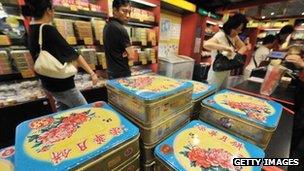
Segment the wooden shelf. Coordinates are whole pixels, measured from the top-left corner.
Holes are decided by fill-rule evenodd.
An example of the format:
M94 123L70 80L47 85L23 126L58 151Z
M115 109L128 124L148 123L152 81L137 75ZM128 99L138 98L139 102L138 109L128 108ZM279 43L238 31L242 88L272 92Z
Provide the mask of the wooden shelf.
M129 26L143 27L148 28L152 28L157 26L159 25L155 22L145 21L141 21L137 19L130 19L128 23Z
M133 41L132 44L132 46L139 46L143 48L152 48L157 46L157 44L153 46L152 43L153 42L147 42L147 45L142 45L142 42L137 41Z
M73 11L66 7L56 6L54 7L55 11L55 15L63 16L67 17L76 18L91 19L93 17L97 18L101 18L106 19L108 14L100 12L87 11L81 10Z

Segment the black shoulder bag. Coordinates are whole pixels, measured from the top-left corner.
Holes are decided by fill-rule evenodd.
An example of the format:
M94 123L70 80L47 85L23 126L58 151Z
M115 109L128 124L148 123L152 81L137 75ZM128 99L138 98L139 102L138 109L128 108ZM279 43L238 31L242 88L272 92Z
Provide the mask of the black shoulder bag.
M218 51L218 52L213 63L213 67L212 65L214 71L218 72L222 71L226 71L235 69L239 68L243 66L245 62L245 56L238 53L237 52L233 59L230 60L230 59ZM226 37L226 38L231 46L235 48L235 47L227 36Z

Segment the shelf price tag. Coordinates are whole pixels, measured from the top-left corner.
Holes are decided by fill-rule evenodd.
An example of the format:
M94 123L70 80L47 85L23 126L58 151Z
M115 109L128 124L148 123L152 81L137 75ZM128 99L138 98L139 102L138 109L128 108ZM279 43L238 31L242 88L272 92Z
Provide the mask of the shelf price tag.
M93 39L91 38L84 38L84 44L87 45L93 45Z
M35 77L35 74L33 70L29 69L25 70L22 70L21 73L22 77L25 78L31 78Z
M156 59L152 59L151 61L152 63L156 63Z

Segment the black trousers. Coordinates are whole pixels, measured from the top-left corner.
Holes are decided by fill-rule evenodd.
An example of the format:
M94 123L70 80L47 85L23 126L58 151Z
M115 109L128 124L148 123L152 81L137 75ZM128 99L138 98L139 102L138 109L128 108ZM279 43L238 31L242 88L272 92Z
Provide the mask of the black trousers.
M300 81L298 81L296 92L295 103L295 110L294 121L292 137L290 152L290 158L296 158L300 159L300 165L298 166L289 167L288 171L304 171L304 82Z

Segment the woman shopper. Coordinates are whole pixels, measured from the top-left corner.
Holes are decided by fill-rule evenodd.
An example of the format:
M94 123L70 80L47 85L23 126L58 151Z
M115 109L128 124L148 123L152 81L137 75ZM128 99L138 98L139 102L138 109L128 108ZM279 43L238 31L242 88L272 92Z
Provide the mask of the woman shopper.
M223 24L223 29L214 35L211 39L207 40L204 44L204 48L213 52L211 54L212 60L213 62L218 52L220 52L226 56L231 59L233 58L236 51L241 54L244 54L246 51L251 49L251 45L250 44L246 45L239 37L238 35L243 32L244 28L245 28L248 21L244 15L242 14L235 14L235 15L229 18L227 22ZM208 74L208 80L207 78L208 83L213 84L217 86L217 91L221 89L228 78L230 74L230 70L226 71L214 71L212 65Z
M35 62L38 57L40 52L39 39L39 32L41 24L47 24L42 27L42 50L45 50L58 60L59 62L63 64L66 62L75 62L87 72L91 75L91 78L94 86L98 81L98 77L87 64L82 56L78 55L76 51L69 45L54 26L50 25L54 17L54 10L52 4L52 0L25 0L25 4L22 8L22 12L24 16L32 17L32 21L30 25L29 31L28 42L28 47ZM75 87L74 76L62 79L48 77L37 74L42 84L43 88L51 94L55 99L59 105L58 110L63 110L74 107L82 105L87 104L85 99L79 90Z

